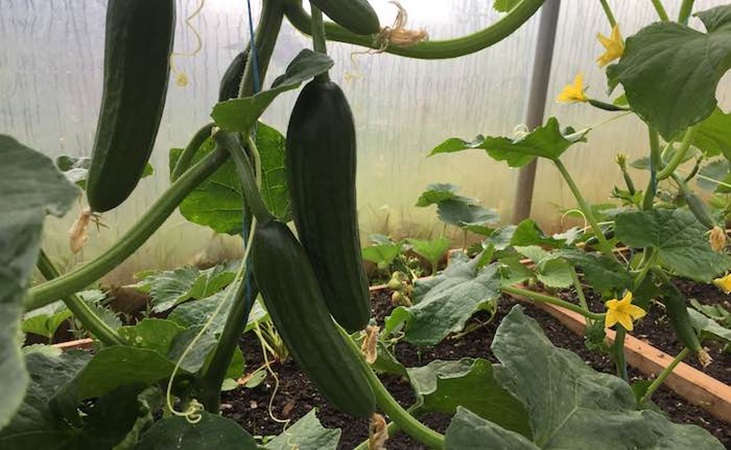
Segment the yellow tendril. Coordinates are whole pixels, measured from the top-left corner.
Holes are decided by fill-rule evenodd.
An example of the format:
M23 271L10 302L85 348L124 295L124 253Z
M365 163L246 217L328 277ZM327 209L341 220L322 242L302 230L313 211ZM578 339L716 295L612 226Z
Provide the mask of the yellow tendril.
M190 21L200 14L205 4L205 0L200 0L199 4L192 14L187 17L184 22L186 26L193 34L196 44L194 50L189 52L172 52L169 58L171 71L175 77L176 84L181 87L187 86L189 79L187 75L184 71L179 71L175 64L175 58L180 57L192 57L198 54L202 48L202 40L200 34Z

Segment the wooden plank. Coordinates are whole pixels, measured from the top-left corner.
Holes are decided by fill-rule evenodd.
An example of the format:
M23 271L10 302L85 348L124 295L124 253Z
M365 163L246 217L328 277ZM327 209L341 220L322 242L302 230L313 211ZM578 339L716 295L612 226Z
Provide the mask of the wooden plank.
M82 339L71 341L64 342L56 344L53 344L53 346L60 349L64 351L72 349L91 349L93 346L93 340L89 338L85 338L87 339Z

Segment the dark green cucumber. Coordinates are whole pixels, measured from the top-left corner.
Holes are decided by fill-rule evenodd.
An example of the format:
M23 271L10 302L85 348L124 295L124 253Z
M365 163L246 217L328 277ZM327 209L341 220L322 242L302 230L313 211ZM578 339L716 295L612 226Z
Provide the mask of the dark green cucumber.
M249 49L246 50L237 54L231 62L222 77L219 88L219 94L218 101L220 102L236 98L238 97L240 86L243 76L249 53Z
M685 189L683 193L687 206L699 222L708 229L712 229L716 225L704 203L696 194L689 189Z
M366 35L378 33L381 31L379 19L375 11L367 0L311 0L311 2L333 21L352 32L357 34Z
M674 285L668 284L663 288L663 299L662 301L666 308L666 312L672 326L679 340L688 348L695 353L701 352L702 348L699 338L693 326L692 321L688 312L686 301L681 293Z
M262 224L257 224L251 258L255 278L270 316L284 342L299 365L315 384L323 395L338 408L353 416L366 417L373 413L375 406L375 397L361 366L359 357L339 333L326 307L317 281L303 249L288 227L281 222L273 220Z
M109 0L107 7L104 62L104 76L102 101L86 188L89 205L93 211L101 212L116 208L132 193L142 175L153 148L164 107L169 75L169 58L173 45L175 17L175 0Z
M352 113L342 90L334 83L329 81L313 80L304 87L297 100L288 125L286 147L286 166L294 221L299 235L319 282L328 307L335 320L349 332L362 330L370 319L370 303L367 280L362 260L356 206L356 139Z

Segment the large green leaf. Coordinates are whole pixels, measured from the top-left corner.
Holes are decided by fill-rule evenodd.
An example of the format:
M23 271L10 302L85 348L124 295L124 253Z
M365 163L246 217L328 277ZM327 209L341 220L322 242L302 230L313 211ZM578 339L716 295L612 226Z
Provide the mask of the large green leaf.
M405 340L415 345L432 345L438 343L450 333L462 330L466 321L478 310L499 295L500 278L495 264L479 268L479 258L469 260L464 254L455 254L448 267L438 276L415 283L414 296L415 304L411 307L398 307L387 320L386 329L392 329L406 320Z
M566 133L562 133L556 118L551 117L544 126L539 127L531 132L516 138L500 137L488 137L478 136L472 143L456 138L448 139L436 147L430 152L429 156L444 153L451 153L471 149L484 149L493 160L506 161L510 167L520 167L527 164L537 157L546 158L550 160L557 160L571 145L584 140L585 133L574 133L574 129L567 129Z
M270 90L263 91L250 97L230 100L219 103L215 106L211 115L218 125L230 131L247 132L273 100L281 93L295 89L303 82L330 69L334 63L327 55L304 49L295 57L287 67L286 72L275 80Z
M569 236L558 235L550 236L545 235L536 222L532 219L525 219L519 223L512 233L510 244L514 246L527 246L540 245L541 247L558 248L564 246L567 242Z
M727 193L731 192L731 188L727 187L731 184L731 162L726 159L716 159L711 161L700 169L696 178L698 186L702 189L713 192L723 193Z
M434 361L425 366L416 368L408 368L407 372L422 410L439 412L454 415L459 406L466 408L483 418L489 420L498 425L530 438L531 434L527 412L521 403L494 380L492 363L484 359L465 358L457 361Z
M688 308L688 312L695 328L700 335L702 339L711 339L723 342L727 344L731 343L731 329L725 327L701 313L691 308Z
M586 282L596 291L617 290L630 289L633 283L633 279L626 269L615 260L606 256L606 255L573 249L565 249L557 252L558 255L566 259L571 263L581 268Z
M241 187L233 161L228 161L193 190L180 205L180 212L188 220L194 223L212 228L215 232L236 235L241 233L243 220ZM284 168L285 138L275 129L259 121L256 130L255 142L261 158L262 180L262 196L266 204L275 216L286 222L291 219L288 190ZM215 146L213 139L208 139L195 155L193 162L198 161L213 150ZM182 149L172 148L169 155L171 172L182 153Z
M252 436L248 433L235 422L215 414L202 412L200 421L196 423L190 423L183 417L172 417L157 422L144 433L141 438L135 450L200 450L205 449L228 450L256 450L257 446Z
M217 316L213 318L208 327L208 332L214 334L219 334L223 328L230 309L232 296L227 299L224 298L226 291L222 291L207 298L185 303L175 308L167 318L186 328L205 325L221 301L226 301L226 304L222 306ZM257 301L253 307L247 323L246 332L253 327L255 323L268 318L268 314L264 308Z
M133 326L123 326L118 329L118 333L128 342L135 347L146 348L155 350L164 355L168 353L175 337L184 331L185 328L170 320L155 318L146 318Z
M703 151L705 155L710 157L722 154L728 159L731 159L731 114L724 113L720 108L716 107L711 115L700 123L692 141L693 145Z
M11 450L25 450L29 448L54 449L63 449L72 442L74 434L70 428L57 418L50 405L51 400L57 392L81 370L92 357L87 352L70 351L55 356L39 353L32 353L26 356L26 364L31 377L31 381L22 403L17 413L8 425L0 431L0 448Z
M524 315L520 306L516 305L504 319L498 328L491 349L502 365L495 367L495 379L526 406L530 419L534 442L540 449L583 450L592 448L661 450L722 449L722 445L705 430L693 425L679 425L671 422L664 416L651 410L637 410L637 402L629 385L616 376L595 372L576 354L553 346L543 333L535 320Z
M45 337L50 340L58 328L64 321L72 316L71 312L62 301L57 301L36 310L34 310L24 315L21 330L25 333L33 333Z
M0 212L0 396L3 400L0 406L0 429L7 424L21 403L28 383L28 377L20 349L19 330L22 313L21 301L31 279L40 247L43 220L46 213L61 216L67 212L79 194L79 190L65 179L48 157L25 146L9 136L0 135Z
M312 409L310 412L300 419L290 427L286 431L275 438L265 446L266 449L275 450L290 450L294 448L301 450L336 450L341 433L341 429L329 429L322 427L316 416L317 409Z
M535 263L535 273L538 280L547 286L557 288L565 288L573 285L573 279L569 264L556 253L548 252L537 246L532 246L520 247L518 246L514 247L516 251L528 258Z
M484 449L517 450L538 450L538 447L520 434L505 429L471 412L463 407L459 407L445 434L445 450L480 450Z
M697 14L706 27L706 34L680 24L668 21L658 22L646 27L627 39L623 55L619 62L607 68L610 89L621 83L632 108L642 119L657 129L666 140L672 139L687 127L702 121L712 114L717 103L715 94L718 82L731 65L731 5L717 7Z
M631 247L648 248L656 248L661 261L667 267L675 271L678 275L702 282L710 282L713 277L731 268L731 257L714 252L709 245L705 227L698 222L691 212L685 209L668 210L635 211L618 214L615 218L616 237L622 242Z

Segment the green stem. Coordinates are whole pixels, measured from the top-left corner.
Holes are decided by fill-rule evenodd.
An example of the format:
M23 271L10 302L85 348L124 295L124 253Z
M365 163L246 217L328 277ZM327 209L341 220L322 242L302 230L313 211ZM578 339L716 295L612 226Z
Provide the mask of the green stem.
M550 304L564 308L580 314L588 319L597 320L603 320L605 315L600 313L595 313L574 304L558 298L532 291L511 286L506 286L501 288L502 292L526 298L533 301Z
M204 180L217 170L228 159L228 153L222 149L217 149L206 156L177 180L171 186L151 207L139 221L126 232L118 242L101 256L73 271L67 273L55 279L39 285L31 289L28 296L24 299L24 311L30 311L44 306L64 297L83 289L109 272L135 252L164 222L177 207L184 198Z
M263 0L261 16L255 34L255 45L256 49L257 65L259 69L259 81L263 84L264 80L279 33L284 15L284 6L282 0ZM239 98L248 97L254 94L254 77L252 60L253 56L252 52L249 52L249 58L247 62L239 91Z
M635 291L639 288L645 279L650 270L654 267L656 263L658 258L658 254L654 248L647 248L643 254L643 257L640 265L641 269L634 280L633 287Z
M106 345L126 345L127 343L115 330L111 328L95 314L93 310L76 294L71 294L61 300L88 331L96 338ZM38 268L46 280L52 280L59 277L60 273L54 265L44 250L41 250L37 264Z
M401 56L422 59L443 59L454 58L477 52L497 43L506 38L523 25L538 10L545 0L523 0L502 18L487 28L469 35L455 39L426 41L407 47L399 47L391 44L383 51ZM349 43L378 50L380 45L373 35L369 36L358 35L330 22L325 22L325 30L328 40ZM286 0L285 14L294 27L306 34L311 34L311 18L303 8L301 0Z
M657 13L659 18L663 21L669 21L669 17L665 9L660 0L651 0L654 7Z
M615 340L613 344L613 351L615 358L615 363L617 372L617 376L628 382L628 377L626 361L626 356L624 351L624 347L626 335L626 331L622 325L618 325L616 329Z
M609 257L613 259L615 258L612 248L603 233L590 207L586 201L563 163L560 159L552 160L556 166L571 190L579 205L579 207L584 214L592 229L602 251Z
M693 9L694 0L683 0L679 13L678 18L678 23L685 25L687 25L688 21Z
M611 28L612 28L616 25L616 21L611 9L609 5L608 4L607 0L600 0L600 2L604 11L606 17L609 23Z
M648 126L648 132L650 147L650 154L651 174L655 173L648 182L648 186L645 192L642 205L642 210L650 210L653 208L657 185L657 178L656 174L658 170L662 169L662 162L659 138L659 135L652 127Z
M687 129L680 147L674 154L671 160L657 175L657 181L660 181L669 177L673 174L677 167L682 163L696 133L698 126L694 125Z
M215 124L213 123L208 123L199 129L192 138L181 154L170 176L171 182L175 182L180 176L184 172L189 168L196 153L206 140L210 137Z
M687 347L684 347L678 355L673 360L658 376L650 385L640 400L640 404L646 403L651 397L654 392L662 385L666 378L670 375L677 365L685 359L692 351Z
M432 449L440 450L444 448L444 436L423 424L402 407L398 403L391 395L370 367L365 361L362 356L360 350L347 333L339 326L337 327L343 338L350 346L354 354L358 360L362 370L375 394L377 406L392 420L397 423L400 428L414 439Z
M586 299L585 294L576 270L573 265L569 265L569 267L573 283L576 290L580 305L585 311L590 311ZM587 319L587 326L591 326L592 322L591 319Z
M326 37L325 33L323 15L320 9L316 7L312 2L311 5L311 11L312 29L311 29L314 51L323 54L327 54ZM322 82L326 82L330 80L328 72L325 72L316 76L315 79Z

